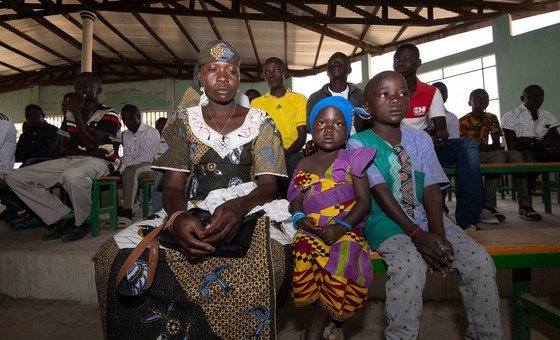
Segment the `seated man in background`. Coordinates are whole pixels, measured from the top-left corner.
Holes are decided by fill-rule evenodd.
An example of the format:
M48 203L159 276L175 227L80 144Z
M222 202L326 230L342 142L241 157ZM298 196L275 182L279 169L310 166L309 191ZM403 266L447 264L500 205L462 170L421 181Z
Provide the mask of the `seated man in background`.
M327 74L329 78L329 83L325 84L321 89L311 94L307 102L307 119L316 103L327 97L334 96L339 96L349 100L355 107L362 107L364 100L364 92L355 85L348 82L348 77L352 70L350 60L346 55L341 52L335 52L329 59L327 63ZM354 115L354 127L356 132L360 132L370 128L369 121L361 118L359 115Z
M540 108L544 100L544 91L539 85L531 85L525 88L521 97L522 104L518 107L504 114L502 118L502 126L507 146L509 150L517 150L521 153L525 162L556 162L560 161L560 135L557 130L560 123L558 119L548 111L542 110ZM536 179L539 174L529 174L528 178L530 190L534 190Z
M122 121L127 128L122 134L123 155L121 159L121 163L118 171L121 176L124 195L122 209L119 213L119 224L123 223L127 227L132 221L132 210L138 189L138 180L148 176L153 177L153 173L150 168L160 141L160 137L158 130L142 123L140 110L135 105L124 105L121 110Z
M17 143L16 154L16 162L21 162L23 167L55 158L57 157L60 140L57 127L48 123L45 119L45 115L41 107L34 104L29 104L25 109L25 117L26 121L23 125L21 134Z
M4 183L6 177L13 169L15 162L16 140L17 131L13 123L8 116L0 113L0 183ZM17 199L14 203L9 188L0 188L0 201L4 206L9 206L16 211L24 213L25 208L20 205ZM2 213L3 216L6 213Z
M453 113L447 110L448 109L444 106L445 113L446 119L446 123L448 134L448 139L453 139L460 138L460 127L459 118ZM439 90L442 96L443 103L446 103L448 96L448 90L446 86L443 82L436 82L431 85L434 86Z
M404 44L399 47L393 56L393 68L405 78L409 92L410 104L407 116L400 122L403 126L418 130L425 130L431 136L438 159L442 166L456 166L456 191L457 203L455 213L456 224L465 229L479 229L477 224L483 205L483 191L480 173L480 163L477 144L472 141L463 138L449 139L447 130L445 110L443 104L443 99L438 89L419 80L416 75L421 63L419 49L414 44Z
M61 153L63 157L18 169L10 173L5 180L8 185L21 200L49 226L50 232L43 236L43 240L50 240L62 237L63 241L71 241L83 238L90 229L87 219L91 211L91 192L93 180L110 173L111 160L114 153L113 143L117 133L121 127L119 116L116 112L98 101L102 88L101 77L90 72L83 72L77 78L74 84L75 93L65 100L68 110L59 131L61 137ZM47 190L59 182L68 194L73 207L73 211Z
M50 124L45 119L45 114L39 105L31 104L25 107L25 121L22 127L22 133L18 140L15 155L15 161L20 162L22 167L38 163L56 158L59 151L60 137L58 134L58 128ZM15 229L26 229L42 225L44 224L39 217L32 213L25 205L9 188L4 188L0 194L1 200L11 207L17 214L12 220L11 228Z
M162 198L163 200L163 172L155 171L155 181L151 191L151 198L150 215L153 215L160 211L163 207ZM157 160L168 149L168 145L163 136L163 131L167 123L168 119L165 117L160 117L156 122L155 126L159 133L159 142L154 159Z
M504 114L502 118L502 126L508 149L520 151L526 162L556 162L560 161L560 135L557 129L560 125L559 120L549 112L541 109L540 108L544 100L544 91L539 85L531 85L525 88L521 97L522 104L518 107Z
M277 126L282 138L288 173L288 178L281 180L286 182L281 184L279 190L280 194L285 196L289 182L299 160L304 157L301 152L306 140L306 100L305 96L291 91L285 87L285 82L288 70L284 62L277 57L270 57L265 63L263 67L264 76L268 84L270 91L264 95L251 101L251 106L262 109L268 113L274 121Z
M258 90L254 89L248 89L244 94L246 95L249 100L249 102L251 102L255 99L261 96L261 94Z
M476 89L470 93L469 101L472 111L460 119L461 137L471 139L478 143L481 164L504 163L518 163L523 162L523 156L516 150L511 150L507 151L503 150L500 144L501 129L497 116L485 111L489 104L489 94L483 89ZM485 223L495 223L506 220L505 216L497 211L497 204L496 195L498 180L498 175L487 174L485 177L484 187L485 193L485 203L480 216L480 222ZM514 182L518 193L519 215L521 218L534 221L541 221L543 217L532 209L532 199L528 191L527 178L526 174L521 173L514 175ZM489 144L489 134L493 143Z

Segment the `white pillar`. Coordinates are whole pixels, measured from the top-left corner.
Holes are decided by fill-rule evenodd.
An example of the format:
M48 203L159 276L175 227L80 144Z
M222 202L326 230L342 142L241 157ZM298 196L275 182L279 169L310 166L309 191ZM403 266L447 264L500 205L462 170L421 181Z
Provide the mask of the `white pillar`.
M96 20L96 16L93 12L89 11L81 11L80 15L82 19L82 40L81 63L81 72L91 72L92 70L93 41L93 31L94 21Z

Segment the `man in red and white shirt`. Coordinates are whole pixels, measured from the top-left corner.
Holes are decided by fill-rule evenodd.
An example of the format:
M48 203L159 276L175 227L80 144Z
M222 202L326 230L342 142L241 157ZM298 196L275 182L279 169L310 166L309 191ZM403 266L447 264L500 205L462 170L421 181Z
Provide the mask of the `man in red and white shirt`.
M449 139L447 128L444 102L441 94L437 88L422 82L416 77L417 71L421 64L419 49L414 44L403 44L397 50L393 58L393 68L405 78L409 92L410 102L408 114L402 122L403 126L417 130L424 130L431 136L439 160L442 166L456 166L457 202L455 215L456 223L464 229L479 229L477 225L482 210L484 197L480 171L480 164L478 146L472 141L460 138L456 139Z

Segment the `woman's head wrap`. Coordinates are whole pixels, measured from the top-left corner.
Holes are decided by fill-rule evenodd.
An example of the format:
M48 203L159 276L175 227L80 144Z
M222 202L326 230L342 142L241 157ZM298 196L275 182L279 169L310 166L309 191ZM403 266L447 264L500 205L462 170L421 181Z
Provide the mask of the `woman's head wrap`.
M214 40L214 41L207 43L200 51L197 58L197 63L194 68L193 77L193 87L196 89L200 89L199 91L201 95L199 105L204 106L208 104L208 99L200 82L198 75L201 66L210 62L225 62L240 67L240 57L234 46L228 42L223 40ZM236 94L236 101L238 97Z
M240 57L238 53L233 45L226 41L220 40L216 40L206 44L200 51L197 60L197 64L199 67L207 63L212 62L225 62L240 67Z
M361 108L354 107L354 105L348 100L342 97L338 96L331 96L323 99L318 102L313 108L310 114L309 122L310 132L312 134L312 129L313 123L319 111L326 107L331 106L335 107L341 111L344 117L346 123L347 131L347 138L350 134L354 114L359 114L362 118L367 119L372 117L366 111Z

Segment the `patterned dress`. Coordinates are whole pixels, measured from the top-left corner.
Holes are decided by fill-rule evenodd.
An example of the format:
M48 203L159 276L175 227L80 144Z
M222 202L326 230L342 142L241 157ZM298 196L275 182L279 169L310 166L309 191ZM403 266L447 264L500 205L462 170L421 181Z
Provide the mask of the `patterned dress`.
M160 246L158 263L153 285L145 290L147 250L136 262L117 288L114 278L126 258L147 233L160 224L167 215L164 210L154 216L136 223L117 234L103 245L95 257L96 283L106 338L115 339L275 339L275 322L276 294L281 286L289 282L289 255L281 245L270 238L271 225L267 217L261 217L256 224L251 244L246 256L241 258L224 258L212 257L201 263L190 264L181 252ZM244 182L254 181L257 175L267 174L285 178L286 172L281 139L272 119L262 110L250 109L242 126L224 136L210 128L203 119L201 106L180 109L162 132L169 148L152 166L156 168L189 173L186 195L191 204L203 199L213 190L232 187ZM122 295L138 296L135 301L123 300Z
M326 245L319 237L300 228L293 240L295 263L292 292L296 306L303 306L318 301L330 314L335 320L342 320L351 316L364 304L372 277L371 263L368 244L362 233L364 222L362 221L331 246ZM304 196L303 209L307 216L313 218L319 226L327 226L343 219L356 203L351 176L365 176L366 166L370 164L376 152L371 147L352 150L340 150L336 160L323 175L300 172L293 178L287 197L291 202L301 191Z

